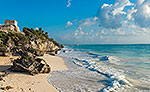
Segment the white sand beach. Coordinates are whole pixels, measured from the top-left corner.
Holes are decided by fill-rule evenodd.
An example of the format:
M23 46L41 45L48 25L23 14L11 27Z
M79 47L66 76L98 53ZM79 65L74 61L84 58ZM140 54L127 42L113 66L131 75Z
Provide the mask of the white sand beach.
M58 90L51 85L47 80L47 78L49 74L40 74L33 76L23 73L11 72L9 72L11 73L4 77L2 77L3 79L4 80L0 81L0 86L3 87L10 86L15 87L4 92L59 92L59 90ZM66 70L68 69L64 63L64 62L63 58L56 56L44 55L43 57L47 62L50 65L51 69L51 73L52 71L61 70ZM3 74L2 70L3 71L9 68L12 63L10 59L10 57L5 57L0 57L0 74ZM12 58L18 58L16 57L11 57Z

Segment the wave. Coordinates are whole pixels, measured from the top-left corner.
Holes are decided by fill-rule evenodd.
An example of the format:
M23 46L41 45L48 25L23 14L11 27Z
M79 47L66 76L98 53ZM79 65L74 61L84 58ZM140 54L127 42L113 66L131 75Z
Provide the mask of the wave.
M97 62L90 62L83 60L85 61L78 60L80 59L75 58L75 60L73 62L79 66L84 67L90 70L98 73L103 75L109 79L106 80L109 84L101 90L99 91L101 92L105 92L109 91L108 92L112 91L116 91L117 90L123 86L131 86L129 87L133 86L126 78L124 74L122 73L123 71L121 72L116 69L109 66L110 67L103 65L99 65L95 63Z
M123 61L124 61L124 60L117 57L111 56L100 56L102 57L98 57L100 58L99 61L101 62L105 62L113 64L120 65L120 62Z
M67 48L63 48L62 47L61 52L66 53L74 51L75 50Z
M103 62L103 61L111 63L116 63L116 65L119 60L120 62L120 59L116 57L110 56L101 56L97 53L92 52L88 52L88 55L91 55L101 59L98 60L98 61L90 59L89 60L87 59L81 59L81 58L77 56L78 57L72 57L73 61L73 63L79 66L79 67L83 67L91 71L96 72L100 74L105 76L107 79L104 81L108 83L107 84L104 88L99 91L100 92L107 92L119 90L122 87L131 87L133 86L126 78L123 72L124 72L124 71L116 69L110 66L102 64L103 65L96 63L99 62Z
M99 77L104 79L100 79L95 82L95 86L93 83L95 89L92 89L95 90L91 92L140 92L138 88L142 87L146 89L146 86L136 85L137 79L134 80L134 77L131 78L130 76L134 76L137 72L131 71L129 70L133 70L135 66L130 66L133 60L132 58L121 58L114 56L103 56L98 53L90 51L86 52L88 51L83 52L78 50L75 50L68 48L63 49L67 51L67 53L62 53L58 55L67 58L71 59L66 62L71 70L69 71L59 71L55 72L55 74L59 74L62 79L57 82L59 83L59 81L63 81L62 75L65 77L70 78L69 81L78 81L83 79L86 81L91 82L92 78L93 80L95 75L97 74L105 77L106 78L101 77ZM93 84L84 84L79 82L80 83L77 83L75 87L77 87L83 92L87 92L82 90L82 89L83 84L85 88L86 85L86 90L91 90L88 86ZM86 75L85 73L89 74L86 70L90 71L91 71L88 76L91 74L95 74L91 77L88 77L87 76L84 78L82 77ZM104 83L104 86L98 85L97 86L97 82L102 83ZM65 85L75 85L70 83L68 84L67 82L68 80L67 78L66 81L67 84L63 84ZM73 70L72 68L75 64L77 67L76 66ZM73 86L71 86L69 90L73 90L72 89ZM71 63L71 61L74 65L72 65L68 64L69 63ZM73 92L75 91L63 91L66 92ZM143 77L147 79L146 81L148 80L146 76ZM71 79L75 76L74 80ZM53 77L53 78L57 77L57 75ZM142 89L142 92L146 92L148 91L143 91ZM138 58L135 58L135 62L137 59ZM82 68L78 69L78 67L80 67ZM74 73L78 73L76 74L74 76ZM60 87L58 88L61 88L61 86L59 85ZM99 91L97 90L99 87ZM82 74L82 76L79 75ZM143 80L144 79L140 80L143 81ZM58 84L56 83L55 83L56 85ZM86 83L88 82L83 82ZM89 81L87 80L91 80ZM149 88L148 86L147 88ZM53 79L52 80L53 82Z
M91 55L95 57L93 58L98 58L96 57L101 56L99 54L94 52L88 51L88 53L87 51L88 55Z
M120 61L120 59L116 57L110 56L102 56L100 59L100 61Z

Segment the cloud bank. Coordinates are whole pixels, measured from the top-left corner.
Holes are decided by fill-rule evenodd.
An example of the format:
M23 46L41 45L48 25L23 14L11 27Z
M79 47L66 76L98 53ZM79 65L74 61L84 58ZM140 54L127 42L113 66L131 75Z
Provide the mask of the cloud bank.
M135 11L132 15L136 24L141 27L143 28L147 27L145 28L150 28L150 0L137 0L135 4L136 4L135 7L136 13Z
M125 7L128 6L132 6L133 4L128 0L116 0L115 4L109 4L111 5L107 4L103 4L103 7L102 5L100 9L99 9L97 17L99 18L99 21L100 25L106 28L110 28L114 29L119 28L122 26L122 21L123 17L127 14L126 13L124 10Z
M108 4L106 3L101 6L98 10L97 15L94 17L83 19L74 24L70 22L67 23L66 27L75 26L77 26L76 29L72 29L70 30L75 30L73 33L72 31L68 34L67 39L76 39L77 42L84 42L82 41L93 42L98 42L96 41L103 42L108 42L108 43L113 40L116 41L124 42L127 40L134 40L138 38L143 37L142 39L147 36L150 32L150 0L136 0L136 2L135 3L131 3L130 0L115 0L115 3L113 4Z

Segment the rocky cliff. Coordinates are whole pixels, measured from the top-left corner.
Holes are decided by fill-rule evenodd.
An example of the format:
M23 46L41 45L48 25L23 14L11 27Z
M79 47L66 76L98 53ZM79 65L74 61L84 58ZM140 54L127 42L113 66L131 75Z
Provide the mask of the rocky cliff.
M9 70L15 72L13 71L21 72L25 72L29 74L34 75L41 73L49 73L51 69L50 68L50 67L45 60L37 57L38 56L42 56L46 53L48 54L55 55L63 46L52 39L48 37L48 32L44 33L44 32L40 27L38 30L34 30L32 27L31 29L26 27L24 29L23 27L23 32L7 31L0 31L0 56L7 56L14 55L18 55L21 57L13 61L13 64Z
M36 56L42 56L46 53L49 54L53 54L54 56L57 52L58 51L62 48L63 48L63 46L57 42L52 39L48 37L48 33L47 32L43 33L45 32L40 28L38 30L34 30L32 27L31 29L26 27L24 29L23 27L23 32L7 31L9 32L4 31L0 31L0 55L2 56L17 55L17 51L13 49L17 48L18 48L18 49L23 47L27 48L31 48L33 52Z
M30 73L28 74L35 75L41 73L49 73L50 71L50 67L45 60L37 57L38 56L43 56L45 53L53 55L57 54L57 53L63 46L57 42L53 40L54 39L48 37L48 33L43 31L42 28L37 29L39 30L34 30L32 27L31 29L26 27L23 28L23 32L21 32L18 30L15 29L19 26L17 26L17 22L14 20L5 20L5 25L1 25L0 28L0 56L4 56L17 55L21 57L13 61L13 64L9 70L12 71L16 71Z

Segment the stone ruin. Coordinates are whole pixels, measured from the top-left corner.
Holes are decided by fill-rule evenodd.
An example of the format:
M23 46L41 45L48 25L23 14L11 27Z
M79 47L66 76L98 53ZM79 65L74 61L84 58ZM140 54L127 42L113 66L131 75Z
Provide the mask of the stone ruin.
M0 31L5 31L5 32L9 31L20 32L20 30L18 26L17 25L17 21L15 20L5 20L5 24L4 25L0 25Z

